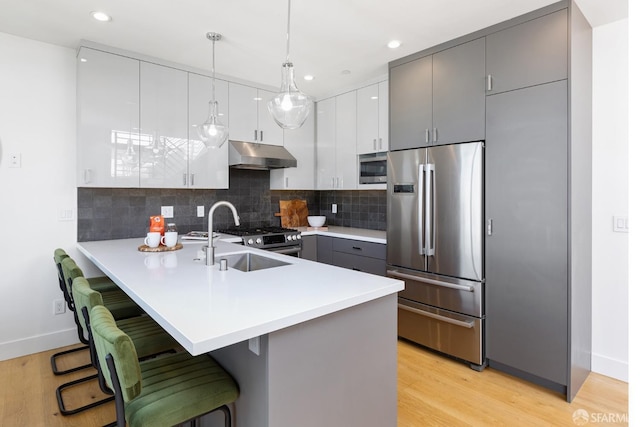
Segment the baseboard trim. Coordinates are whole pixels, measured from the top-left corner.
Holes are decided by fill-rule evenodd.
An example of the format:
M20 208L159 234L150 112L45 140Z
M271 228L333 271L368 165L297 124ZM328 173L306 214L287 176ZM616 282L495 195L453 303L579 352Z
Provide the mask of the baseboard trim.
M10 342L0 343L0 361L6 360L27 355L57 348L74 344L79 343L77 328L72 328L66 330L58 331L48 334L34 336Z
M599 354L592 353L592 359L591 370L599 374L603 375L626 382L629 382L629 369L628 362L615 359Z

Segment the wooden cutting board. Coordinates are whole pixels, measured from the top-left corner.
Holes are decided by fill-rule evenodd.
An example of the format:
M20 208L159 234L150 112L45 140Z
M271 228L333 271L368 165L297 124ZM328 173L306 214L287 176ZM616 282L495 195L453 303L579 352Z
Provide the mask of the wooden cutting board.
M309 225L307 221L308 213L308 209L306 200L294 199L292 200L280 200L279 204L280 208L280 212L274 215L281 217L281 227L306 227Z

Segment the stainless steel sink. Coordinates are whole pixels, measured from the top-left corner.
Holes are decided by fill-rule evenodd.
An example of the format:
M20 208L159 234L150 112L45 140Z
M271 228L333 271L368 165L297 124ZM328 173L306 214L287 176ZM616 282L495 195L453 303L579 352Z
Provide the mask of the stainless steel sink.
M222 258L227 260L228 267L236 269L244 272L248 272L277 267L288 265L290 265L290 263L248 252L244 252L242 253L238 253L226 255L220 255L215 258L215 262L219 263Z

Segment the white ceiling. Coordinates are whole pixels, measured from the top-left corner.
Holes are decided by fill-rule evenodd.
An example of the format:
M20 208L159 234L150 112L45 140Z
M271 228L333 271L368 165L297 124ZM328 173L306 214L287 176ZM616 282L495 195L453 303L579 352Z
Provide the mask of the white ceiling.
M216 73L272 86L279 86L281 65L285 58L287 0L0 0L0 32L7 33L75 49L83 39L206 70L211 69L211 42L204 36L209 30L221 33L224 39L216 44ZM292 0L292 16L290 57L295 67L298 85L305 92L318 98L386 74L387 62L555 2L555 0L373 0ZM627 17L627 0L577 0L588 19L595 26ZM111 22L101 23L92 19L89 12L102 10L114 17ZM390 39L397 39L403 42L399 49L391 50L385 46ZM301 79L304 74L312 74L317 78L311 83Z

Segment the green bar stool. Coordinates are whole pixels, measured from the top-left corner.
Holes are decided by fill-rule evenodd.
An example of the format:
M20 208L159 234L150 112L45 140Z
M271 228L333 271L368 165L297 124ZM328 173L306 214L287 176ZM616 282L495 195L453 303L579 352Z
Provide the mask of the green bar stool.
M63 289L68 308L72 311L79 339L86 346L56 354L60 355L82 350L90 350L87 328L82 327L81 315L76 308L73 296L72 285L74 279L80 277L84 278L82 270L78 267L74 260L67 255L62 249L54 251L54 259L60 262L60 279L64 285ZM99 289L104 289L102 296L104 300L104 304L109 306L117 315L118 320L143 315L143 310L112 282L107 277L86 279L88 283L92 284ZM106 402L101 401L71 409L66 408L62 392L80 384L99 379L98 374L95 373L63 384L56 389L56 395L60 412L64 415L72 415ZM69 372L96 367L95 362L69 369ZM55 363L55 356L51 361L54 372L59 371ZM111 285L107 286L109 281Z
M208 413L219 410L224 413L226 426L231 427L231 414L228 406L237 399L239 392L236 382L214 359L207 355L193 357L187 353L179 353L139 362L136 345L126 333L119 328L109 310L103 306L94 306L90 313L90 321L93 339L101 368L108 386L114 392L118 427L171 426L194 420Z
M53 354L50 359L51 364L54 375L62 375L89 368L93 365L89 364L80 365L64 370L59 369L57 365L57 360L67 355L82 351L89 350L88 344L83 346ZM54 249L54 261L58 274L58 278L59 286L64 298L66 304L70 311L72 309L72 305L69 297L68 296L62 266L62 261L67 258L69 258L68 254L61 248ZM76 321L76 326L79 327L79 326Z
M93 345L89 320L89 312L94 306L103 305L103 298L101 293L92 289L87 279L79 275L73 280L72 291L74 306L78 315L80 325L84 336L86 336L89 343L92 364L98 371L97 375L61 385L56 390L56 395L60 411L64 415L72 415L84 410L92 408L112 400L113 396L73 409L69 409L65 407L63 396L64 391L80 383L96 379L100 381L100 387L108 394L113 394L106 387L100 372ZM130 318L118 320L117 325L131 336L139 349L139 356L143 358L155 356L163 353L174 352L182 347L154 321L147 314Z

